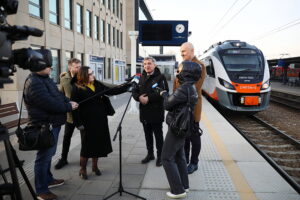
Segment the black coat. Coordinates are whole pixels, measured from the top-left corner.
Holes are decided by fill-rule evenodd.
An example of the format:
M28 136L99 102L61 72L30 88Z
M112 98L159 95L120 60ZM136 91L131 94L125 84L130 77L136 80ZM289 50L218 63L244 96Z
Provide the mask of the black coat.
M65 97L58 89L55 83L50 79L48 75L40 75L36 73L33 73L29 75L24 87L24 101L26 105L28 112L29 119L29 123L51 123L54 127L59 126L65 123L66 119L66 112L72 111L72 107L68 98Z
M81 133L82 144L81 153L80 155L83 157L105 157L112 152L112 148L109 130L107 115L105 109L105 104L103 100L103 96L101 95L93 98L85 102L80 104L78 109L73 112L73 119L76 127L83 125L85 129ZM75 84L72 91L71 95L71 99L74 101L79 102L96 94L97 93L102 92L109 89L109 88L98 81L94 81L95 88L95 92L87 87L80 88ZM113 87L115 88L104 93L107 95L114 95L126 92L129 85L125 85L120 87Z
M140 80L137 88L133 90L133 98L137 101L139 101L139 96L146 93L149 99L148 104L144 105L140 103L139 107L140 111L140 121L142 122L153 123L159 123L164 121L164 116L163 99L155 89L151 87L157 83L159 88L163 89L164 90L169 91L168 84L164 75L162 74L161 74L160 70L156 67L153 74L148 76L146 72L144 70Z

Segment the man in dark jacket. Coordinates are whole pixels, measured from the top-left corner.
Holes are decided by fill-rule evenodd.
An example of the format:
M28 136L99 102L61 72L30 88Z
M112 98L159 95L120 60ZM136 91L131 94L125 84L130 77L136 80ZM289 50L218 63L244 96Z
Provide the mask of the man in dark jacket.
M51 125L53 134L55 139L55 144L51 147L47 149L39 150L36 155L34 170L35 176L35 186L38 199L50 200L57 199L56 195L50 192L49 188L55 187L64 184L64 179L55 179L50 171L52 158L55 154L61 125L65 123L66 119L66 112L69 112L78 107L78 104L67 99L58 89L56 85L49 76L51 72L52 59L51 52L45 49L41 51L46 62L44 65L40 61L40 66L30 70L33 71L26 80L24 90L24 101L28 111L29 123L36 124L46 123Z
M74 76L78 71L81 65L81 61L77 58L73 58L68 61L68 72L65 72L60 75L60 89L66 97L71 98L71 94L72 88L71 81ZM67 158L71 141L72 136L75 128L75 126L73 122L72 113L68 112L70 113L67 113L67 120L65 124L65 128L63 141L61 158L55 166L55 169L60 169L63 167L68 164Z
M146 157L140 162L144 164L154 159L153 138L153 132L156 140L157 157L156 166L161 166L161 155L163 143L163 137L162 124L164 120L163 98L156 92L154 87L157 86L167 91L169 90L167 82L165 77L156 66L155 59L152 57L146 57L143 62L144 68L142 75L137 88L133 92L133 98L140 103L139 110L140 108L140 120L143 125L145 135L147 150L148 152Z

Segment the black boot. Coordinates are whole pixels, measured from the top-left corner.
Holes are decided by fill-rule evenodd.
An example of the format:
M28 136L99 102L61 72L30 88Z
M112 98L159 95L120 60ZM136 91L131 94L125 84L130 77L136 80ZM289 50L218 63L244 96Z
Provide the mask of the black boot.
M156 162L156 166L158 167L162 166L162 163L161 156L158 156Z
M147 156L140 162L143 164L145 164L151 161L152 160L156 159L155 158L153 154L147 154Z

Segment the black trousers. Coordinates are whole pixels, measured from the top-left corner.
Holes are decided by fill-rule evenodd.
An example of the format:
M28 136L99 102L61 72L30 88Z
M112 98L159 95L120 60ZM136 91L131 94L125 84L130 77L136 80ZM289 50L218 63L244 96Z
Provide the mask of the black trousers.
M143 126L145 135L146 144L148 152L149 155L154 154L153 143L153 132L155 137L156 143L157 155L158 157L161 156L162 149L163 145L163 137L162 122L160 123L152 123L142 122Z
M66 122L65 124L65 128L63 140L63 144L61 157L63 160L67 160L67 158L70 146L71 140L75 127L76 126L72 123Z
M199 157L198 159L201 149L201 135L199 134L191 134L191 136L187 138L186 137L184 149L185 149L186 162L189 163L197 165L199 161ZM199 123L198 122L194 122L197 123L199 127ZM191 153L191 159L190 156L190 151ZM193 145L192 146L192 147L189 146Z

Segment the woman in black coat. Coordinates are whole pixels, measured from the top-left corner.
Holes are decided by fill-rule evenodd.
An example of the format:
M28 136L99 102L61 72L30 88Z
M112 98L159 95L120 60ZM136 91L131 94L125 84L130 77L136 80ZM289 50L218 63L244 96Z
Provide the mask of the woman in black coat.
M108 97L102 95L114 95L126 92L129 86L128 84L117 86L112 86L111 88L94 79L93 71L88 66L84 66L79 69L77 76L71 81L75 82L72 92L71 99L80 102L98 93L103 93L80 104L79 109L73 112L75 126L80 130L82 143L80 155L80 164L81 168L79 174L83 179L87 179L86 166L89 158L92 158L92 170L98 177L101 173L97 165L98 157L107 157L108 154L112 152L112 148L108 124L107 116L109 113L107 100L109 101Z
M170 97L166 91L160 92L164 99L164 105L165 109L169 111L166 118L166 122L169 126L168 130L163 147L162 154L162 162L170 187L171 191L167 192L167 196L173 199L180 198L184 198L189 188L189 184L188 177L186 161L184 150L185 138L183 137L179 137L175 130L170 128L171 123L183 107L187 105L188 99L188 94L190 102L192 112L195 106L198 99L198 95L195 88L194 83L200 79L201 75L201 68L199 64L192 62L188 61L184 61L182 64L182 71L177 75L180 85L174 92Z

